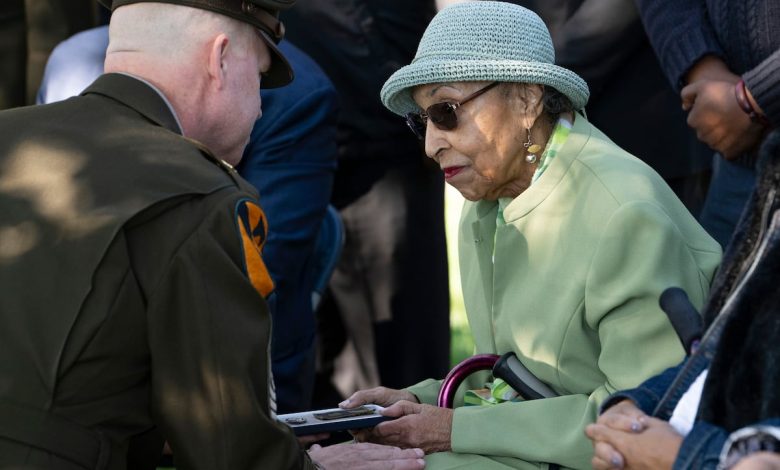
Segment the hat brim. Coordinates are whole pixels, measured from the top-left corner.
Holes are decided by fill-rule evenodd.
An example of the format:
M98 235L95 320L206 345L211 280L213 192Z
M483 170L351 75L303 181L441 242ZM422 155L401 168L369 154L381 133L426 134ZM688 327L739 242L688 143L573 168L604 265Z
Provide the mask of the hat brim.
M417 112L421 109L412 98L413 87L435 83L447 83L473 81L490 81L538 84L549 86L566 95L571 101L576 111L585 107L589 97L589 90L586 82L575 73L565 68L549 63L506 60L469 59L439 56L417 59L412 63L398 70L387 80L380 93L383 104L391 111L402 116L410 112Z
M261 83L261 89L265 89L278 88L287 85L293 81L294 77L293 69L284 55L273 40L263 31L259 29L257 30L267 46L271 57L271 64L269 69L263 76Z
M268 46L271 59L270 69L264 74L261 84L262 89L278 88L289 84L294 78L294 72L284 55L279 49L276 42L266 30L269 26L259 19L230 10L211 6L207 3L202 4L191 0L98 0L99 3L110 10L129 4L150 1L162 3L169 3L212 11L252 25L259 33L264 42ZM278 31L280 40L283 33L283 26ZM292 4L293 0L287 3Z

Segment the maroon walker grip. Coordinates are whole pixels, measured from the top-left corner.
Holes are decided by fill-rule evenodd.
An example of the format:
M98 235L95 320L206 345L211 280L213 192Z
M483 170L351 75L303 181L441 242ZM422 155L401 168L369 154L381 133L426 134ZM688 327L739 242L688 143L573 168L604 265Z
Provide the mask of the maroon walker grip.
M501 356L494 354L479 354L466 359L455 366L447 375L443 381L437 400L437 406L445 408L452 408L453 403L456 392L460 384L464 381L466 377L475 372L481 370L492 369L494 365Z

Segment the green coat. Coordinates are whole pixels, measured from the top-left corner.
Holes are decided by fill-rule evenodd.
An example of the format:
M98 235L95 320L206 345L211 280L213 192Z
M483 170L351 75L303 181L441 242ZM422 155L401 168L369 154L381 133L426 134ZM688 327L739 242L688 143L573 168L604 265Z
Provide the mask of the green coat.
M621 150L579 114L566 143L541 178L508 205L503 213L507 224L496 228L497 203L491 201L467 202L463 207L459 237L460 268L465 305L477 352L502 354L512 350L532 372L563 396L527 402L456 408L453 421L452 448L457 453L499 456L494 464L524 468L528 462L551 462L574 468L589 468L593 449L583 433L585 425L595 420L599 404L612 392L631 387L681 360L684 352L667 318L658 305L659 294L670 285L685 288L693 304L701 308L722 253L719 245L701 228L660 177L641 161ZM409 388L425 403L434 403L440 382L430 380ZM453 454L432 457L430 469L457 466L462 457ZM467 388L479 388L484 377L474 378ZM490 469L488 460L473 465Z
M271 321L264 298L273 287L260 257L266 226L252 187L198 143L182 137L173 115L161 97L147 85L124 74L104 74L79 97L46 106L20 108L0 113L0 310L0 467L76 469L79 460L91 469L99 459L110 470L154 468L161 452L163 436L171 443L179 469L283 469L314 468L286 426L279 425L273 418L274 400L269 361Z

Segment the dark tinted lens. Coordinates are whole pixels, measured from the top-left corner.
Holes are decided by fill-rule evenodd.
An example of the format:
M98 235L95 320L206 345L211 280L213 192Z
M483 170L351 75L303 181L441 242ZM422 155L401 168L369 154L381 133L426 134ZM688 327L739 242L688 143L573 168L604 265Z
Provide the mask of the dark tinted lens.
M445 103L438 103L430 106L427 110L428 118L439 128L445 130L453 130L457 125L457 117L454 106L450 103L443 102Z
M406 116L406 120L407 124L414 134L421 140L425 139L426 122L420 113L408 113Z

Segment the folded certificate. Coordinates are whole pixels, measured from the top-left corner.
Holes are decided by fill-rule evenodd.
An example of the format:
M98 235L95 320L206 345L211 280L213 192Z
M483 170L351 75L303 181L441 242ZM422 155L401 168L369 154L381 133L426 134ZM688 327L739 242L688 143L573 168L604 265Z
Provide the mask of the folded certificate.
M325 433L367 428L372 427L383 421L390 420L395 418L381 416L382 406L370 404L350 409L335 408L304 412L278 415L276 420L291 427L297 436L321 433Z

